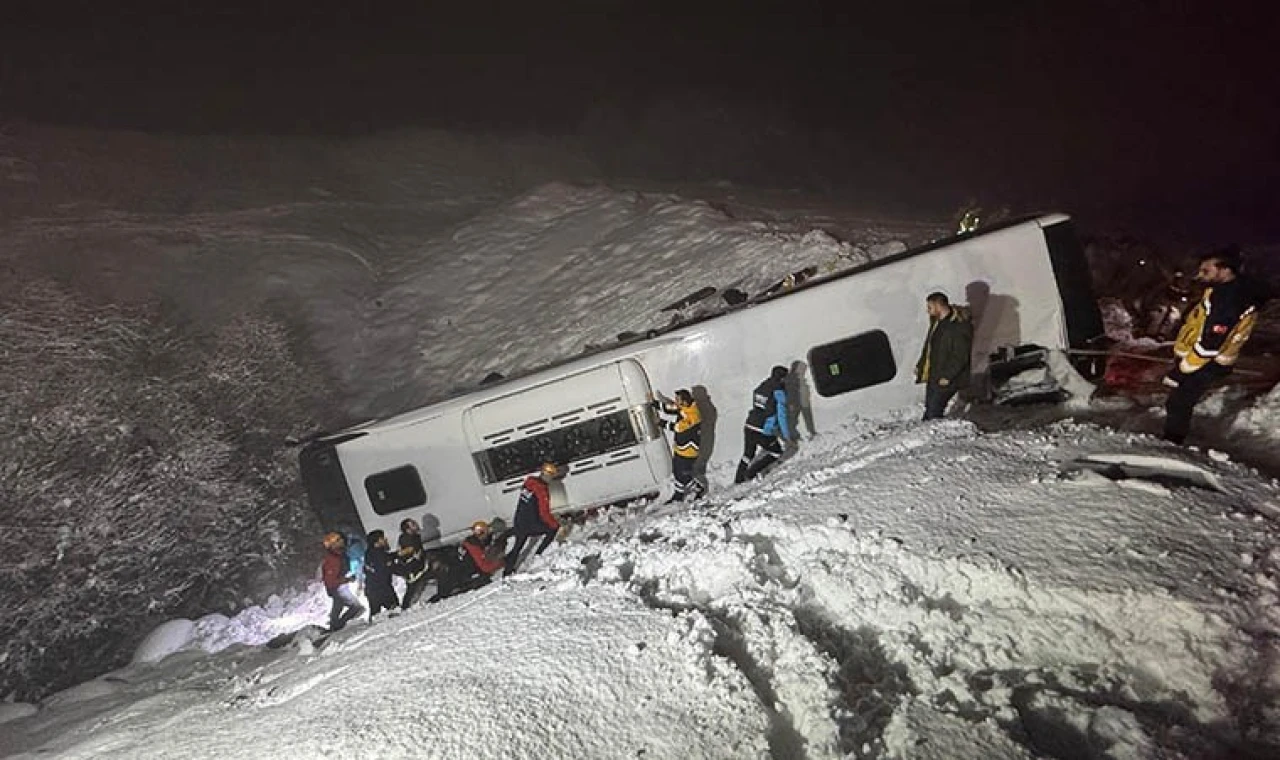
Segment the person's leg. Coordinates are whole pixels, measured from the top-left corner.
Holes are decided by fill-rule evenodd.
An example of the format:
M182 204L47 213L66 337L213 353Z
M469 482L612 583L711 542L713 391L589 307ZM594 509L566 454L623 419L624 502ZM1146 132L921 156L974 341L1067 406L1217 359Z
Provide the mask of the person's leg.
M345 625L345 621L340 620L344 605L342 601L335 591L331 596L331 609L329 617L329 629L331 632L339 630Z
M926 384L924 420L938 419L944 416L949 397L946 390L942 388L935 383L931 381Z
M1173 443L1183 444L1190 431L1195 407L1215 380L1226 373L1218 364L1211 364L1194 373L1183 376L1178 386L1171 391L1166 403L1166 418L1163 438Z
M759 434L752 430L744 428L744 452L741 460L740 460L735 478L735 484L741 483L745 482L748 478L749 469L757 453L757 437Z
M542 555L548 547L552 544L558 534L558 530L548 529L540 545L534 555Z
M753 479L757 477L774 464L781 458L783 451L780 440L775 436L767 436L759 435L759 445L764 454L748 471L747 479Z
M504 575L510 575L516 573L521 555L530 536L527 532L517 529L514 535L515 539L511 550L506 556L504 567Z
M401 604L401 609L407 609L414 605L424 592L427 580L427 576L425 574L412 581L407 583L405 594Z
M690 492L694 474L694 459L678 456L673 456L672 465L673 478L675 485L672 501L683 501Z
M338 589L337 595L342 601L346 609L339 621L344 624L363 615L366 611L364 607L357 598L351 586L345 585Z

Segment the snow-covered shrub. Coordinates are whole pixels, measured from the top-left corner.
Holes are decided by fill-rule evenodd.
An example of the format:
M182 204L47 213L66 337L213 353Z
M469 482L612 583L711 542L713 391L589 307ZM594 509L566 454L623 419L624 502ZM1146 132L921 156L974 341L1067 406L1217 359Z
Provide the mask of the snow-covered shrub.
M168 617L196 617L212 608L231 609L313 565L310 539L317 529L297 482L296 467L285 437L314 426L310 411L321 407L322 375L295 361L286 332L266 316L243 314L206 332L166 324L158 309L94 304L53 282L12 268L0 282L0 551L0 609L0 692L29 700L124 663L146 630Z

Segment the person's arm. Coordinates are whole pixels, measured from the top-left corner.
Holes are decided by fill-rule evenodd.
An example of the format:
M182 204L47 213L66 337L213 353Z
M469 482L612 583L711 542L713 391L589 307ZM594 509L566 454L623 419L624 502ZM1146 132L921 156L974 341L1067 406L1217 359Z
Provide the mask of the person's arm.
M534 495L537 501L539 517L543 524L551 529L558 530L560 526L559 522L552 512L549 486L545 485Z

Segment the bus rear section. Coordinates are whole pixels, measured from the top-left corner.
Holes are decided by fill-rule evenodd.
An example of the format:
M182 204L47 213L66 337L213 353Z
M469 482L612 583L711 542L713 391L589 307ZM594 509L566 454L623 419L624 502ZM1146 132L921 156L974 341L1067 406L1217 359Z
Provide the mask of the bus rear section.
M546 460L568 466L568 475L553 495L553 509L560 512L580 510L641 497L658 497L670 482L670 452L653 407L649 380L643 367L634 359L625 359L566 376L469 407L464 416L464 428L491 513L511 517L522 481Z

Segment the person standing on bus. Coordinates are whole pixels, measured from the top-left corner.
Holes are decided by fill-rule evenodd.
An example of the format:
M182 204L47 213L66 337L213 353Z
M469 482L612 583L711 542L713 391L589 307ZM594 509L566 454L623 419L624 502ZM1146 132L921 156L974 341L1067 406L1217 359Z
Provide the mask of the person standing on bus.
M674 401L661 397L655 402L660 412L674 418L663 422L674 434L672 471L675 484L671 501L681 502L692 492L694 500L700 498L707 489L695 476L695 469L700 452L701 438L701 416L700 411L690 391L682 389L676 392Z
M537 556L542 554L552 543L560 529L560 523L551 512L550 484L563 478L566 474L565 469L550 461L541 465L538 473L526 478L519 496L514 519L514 546L505 561L505 576L516 572L527 541L531 538L542 536L543 540L536 551Z
M1175 364L1163 382L1173 388L1167 400L1164 439L1182 445L1190 430L1194 408L1213 383L1230 373L1244 344L1250 336L1257 318L1259 303L1265 300L1251 282L1247 282L1238 277L1241 264L1238 252L1227 250L1204 255L1200 260L1196 280L1206 287L1198 303L1188 315L1179 332L1174 346Z
M744 427L744 453L737 470L734 483L741 483L753 479L779 460L783 452L779 437L786 442L792 440L785 384L788 373L787 367L774 366L769 377L759 384L753 392L753 405L747 417ZM757 457L763 451L763 456Z
M935 291L926 297L926 310L930 320L929 327L916 368L916 382L926 384L924 421L943 417L951 399L968 384L973 340L973 326L965 311L950 304L947 295Z

